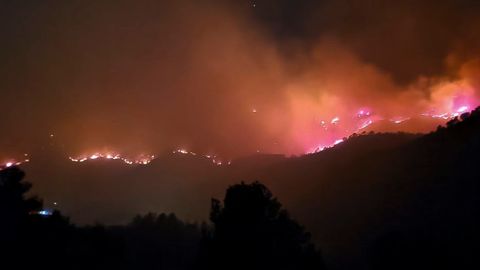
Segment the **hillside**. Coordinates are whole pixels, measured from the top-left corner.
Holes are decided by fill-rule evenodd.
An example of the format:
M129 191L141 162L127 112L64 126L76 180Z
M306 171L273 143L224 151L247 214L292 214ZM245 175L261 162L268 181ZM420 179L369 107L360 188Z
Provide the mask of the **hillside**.
M305 225L323 251L327 263L331 269L366 269L369 262L370 253L375 253L375 247L382 238L391 234L426 237L426 243L408 243L414 246L431 245L439 247L459 261L469 261L468 246L478 241L477 220L480 174L478 169L480 144L480 109L468 116L464 115L462 121L451 121L448 125L426 135L401 133L357 135L334 147L315 154L288 158L276 155L257 155L236 160L227 166L216 166L209 161L191 156L167 156L159 158L146 166L129 166L113 161L90 162L78 164L56 159L46 159L24 165L28 180L34 183L34 192L44 197L47 205L55 201L59 203L59 208L75 222L90 223L97 221L113 224L124 223L136 214L151 211L177 213L179 217L194 221L207 220L211 197L221 198L226 187L234 183L258 180L267 185L299 222ZM49 187L41 183L48 178L57 184Z
M478 239L478 233L474 230L478 225L478 207L480 170L478 171L480 143L480 110L478 109L462 121L451 121L446 127L424 136L380 134L355 137L332 149L313 155L302 157L264 173L259 179L270 179L266 183L286 202L300 220L306 224L322 247L327 258L332 259L331 264L341 269L349 269L367 264L368 251L379 238L392 233L408 235L412 237L417 234L427 238L433 243L439 242L446 253L455 255L453 260L468 262L468 251Z

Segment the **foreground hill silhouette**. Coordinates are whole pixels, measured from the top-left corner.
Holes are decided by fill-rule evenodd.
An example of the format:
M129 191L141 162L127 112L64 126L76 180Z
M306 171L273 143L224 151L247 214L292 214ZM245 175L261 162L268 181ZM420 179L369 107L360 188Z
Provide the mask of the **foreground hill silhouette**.
M315 242L321 246L324 259L329 269L394 269L398 267L413 269L425 264L447 267L452 264L459 270L471 265L478 266L472 246L478 243L479 167L480 114L478 109L427 135L398 133L392 134L365 134L354 136L333 148L315 154L290 158L263 155L232 161L232 165L219 167L207 161L183 156L168 157L157 160L145 167L128 167L114 163L64 164L30 163L25 166L36 192L48 199L60 201L61 209L75 221L90 223L95 220L111 223L125 222L135 214L149 211L172 212L190 220L207 220L209 211L209 197L223 194L225 186L244 181L257 179L269 187L296 219L310 231ZM55 184L47 186L42 180L52 176ZM424 262L416 263L416 258L423 258ZM431 258L442 258L438 262Z
M310 241L310 234L291 218L266 187L259 183L233 185L227 191L223 208L218 200L212 200L211 220L215 226L210 230L205 224L201 226L180 221L174 214L156 214L138 215L126 226L105 227L100 225L79 227L72 224L56 210L52 213L42 210L42 202L35 198L26 198L25 193L30 189L30 184L23 181L24 172L14 167L0 171L0 210L4 213L0 229L0 269L199 269L324 269L319 253Z
M327 263L339 269L367 269L371 267L378 269L425 269L423 265L430 265L430 269L467 269L473 265L479 266L476 257L472 252L478 240L478 229L480 164L480 109L468 114L463 115L461 120L454 120L430 134L422 136L413 136L401 134L377 134L352 137L343 144L324 152L296 159L261 173L269 186L282 198L300 220L305 223L322 246ZM425 261L418 262L419 257Z

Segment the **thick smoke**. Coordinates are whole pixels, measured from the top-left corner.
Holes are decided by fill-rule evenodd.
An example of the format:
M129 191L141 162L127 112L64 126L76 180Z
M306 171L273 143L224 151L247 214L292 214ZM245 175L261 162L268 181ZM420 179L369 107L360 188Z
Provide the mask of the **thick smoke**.
M156 154L176 148L184 148L231 157L260 151L293 154L303 153L318 146L327 145L358 130L362 123L357 120L359 110L368 111L374 121L413 117L426 113L433 115L451 114L466 106L471 109L478 104L479 74L478 43L479 20L472 14L479 6L434 1L430 4L404 1L392 6L370 1L367 5L360 1L294 1L257 2L254 8L251 1L193 1L34 1L30 2L2 1L0 32L2 36L0 74L2 120L0 124L0 158L40 151L50 145L55 145L63 155L78 155L94 151L111 150L129 155ZM334 126L330 123L336 118L340 119ZM322 121L329 123L327 132Z

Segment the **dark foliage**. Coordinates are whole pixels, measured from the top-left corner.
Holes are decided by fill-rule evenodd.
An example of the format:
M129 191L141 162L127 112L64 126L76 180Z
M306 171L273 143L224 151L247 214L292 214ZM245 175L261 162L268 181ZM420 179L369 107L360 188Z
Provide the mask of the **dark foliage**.
M23 182L24 173L17 168L10 168L0 172L0 208L3 213L0 235L1 241L0 265L2 269L168 269L194 269L200 266L210 269L234 269L245 266L254 269L319 269L321 261L319 255L310 241L310 236L303 228L290 218L266 187L258 183L250 185L241 184L228 189L224 208L216 200L213 205L212 217L215 227L211 238L207 224L198 225L181 221L173 214L158 214L150 213L136 216L129 225L106 227L101 225L82 227L73 226L69 221L56 210L50 215L39 215L42 203L36 198L24 198L31 185Z
M2 221L0 224L0 230L2 233L0 236L0 241L8 241L17 237L20 231L27 223L30 211L40 210L42 206L42 202L36 198L25 198L24 194L30 190L31 184L23 182L24 174L21 170L15 167L8 168L0 172L0 212L2 216Z
M232 186L227 190L223 205L216 199L212 199L211 220L215 226L212 234L205 242L205 259L202 263L204 269L322 269L322 262L319 254L310 240L310 234L306 232L303 227L289 217L288 213L282 208L280 203L274 198L269 190L262 184L257 182L250 184L240 184Z
M0 170L0 210L2 214L0 221L0 269L125 269L191 269L196 259L198 245L200 238L200 231L198 225L181 222L172 214L137 216L128 226L106 227L101 225L82 227L71 225L68 219L56 211L48 215L42 215L37 211L42 209L42 202L35 198L26 198L25 193L30 189L31 184L23 182L24 173L16 167Z

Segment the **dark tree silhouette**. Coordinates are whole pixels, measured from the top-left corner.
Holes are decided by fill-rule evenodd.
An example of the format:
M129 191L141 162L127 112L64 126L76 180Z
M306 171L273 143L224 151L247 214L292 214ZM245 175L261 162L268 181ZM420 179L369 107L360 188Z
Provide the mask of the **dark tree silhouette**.
M36 198L26 198L25 193L29 191L31 187L31 183L23 182L24 175L23 171L15 167L11 167L0 171L0 213L1 217L0 228L0 252L4 257L5 259L12 258L12 256L21 252L20 246L28 229L29 223L29 212L40 209L42 205L41 201Z
M29 191L31 187L31 184L23 181L25 173L16 167L12 167L0 171L0 213L2 217L2 222L0 222L0 240L4 241L18 236L20 229L24 227L28 219L30 212L41 209L42 203L38 198L25 198L25 193Z
M278 201L266 187L258 182L250 184L243 183L232 186L227 190L223 205L217 200L213 198L210 218L214 225L214 231L208 242L205 253L205 260L200 264L206 269L323 269L323 264L319 253L310 241L310 234L306 232L303 227L289 217L288 213L283 209Z
M65 251L65 245L71 228L68 219L60 215L58 211L47 217L35 214L42 209L42 201L35 197L26 197L26 193L30 190L31 184L23 181L25 175L23 171L16 167L11 167L0 171L0 212L1 216L0 229L0 269L28 269L34 267L40 268L45 267L51 269L62 269L67 259L67 254ZM57 256L55 260L50 259L52 254Z
M191 269L196 257L201 235L199 226L181 221L173 214L150 214L135 217L130 225L108 227L100 225L80 227L70 224L69 219L63 216L57 210L48 215L38 214L42 207L42 202L34 197L29 198L25 195L31 188L30 184L23 181L25 174L19 168L13 167L0 170L0 269L104 269L168 269L172 270Z

